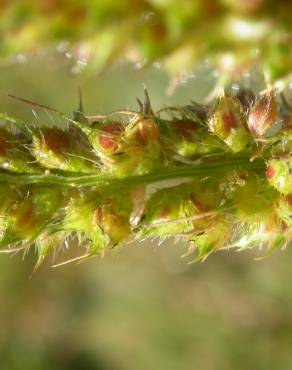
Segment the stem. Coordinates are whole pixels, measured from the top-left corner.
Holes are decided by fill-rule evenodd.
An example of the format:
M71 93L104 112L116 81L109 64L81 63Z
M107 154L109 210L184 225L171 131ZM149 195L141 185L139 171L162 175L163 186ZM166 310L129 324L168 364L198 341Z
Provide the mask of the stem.
M134 175L123 178L116 178L112 176L104 174L88 175L82 175L78 174L74 175L52 173L47 175L21 174L14 174L3 172L0 175L0 183L23 184L51 184L63 186L78 186L85 187L96 186L101 188L112 189L158 182L166 180L188 177L192 178L217 175L217 174L239 168L247 170L256 170L257 172L263 172L265 168L265 162L261 159L257 159L251 162L249 158L239 157L235 157L230 159L225 159L219 158L211 162L203 161L199 163L190 165L165 167L159 168L147 174L141 175Z

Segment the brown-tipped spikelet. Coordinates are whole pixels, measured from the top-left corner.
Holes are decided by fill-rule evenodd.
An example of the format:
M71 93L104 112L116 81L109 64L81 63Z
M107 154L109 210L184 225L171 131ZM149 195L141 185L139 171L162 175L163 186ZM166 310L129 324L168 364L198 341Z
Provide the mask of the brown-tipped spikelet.
M95 172L98 167L98 158L93 155L87 139L79 129L71 126L67 131L57 128L53 128L43 128L35 131L33 137L32 152L39 163L44 167L50 169L58 169L68 171L86 173Z
M225 94L218 98L215 107L214 111L211 116L209 122L210 130L217 136L227 144L234 153L239 152L243 150L248 144L250 140L250 136L248 131L246 127L245 116L244 118L242 107L240 101L236 98Z

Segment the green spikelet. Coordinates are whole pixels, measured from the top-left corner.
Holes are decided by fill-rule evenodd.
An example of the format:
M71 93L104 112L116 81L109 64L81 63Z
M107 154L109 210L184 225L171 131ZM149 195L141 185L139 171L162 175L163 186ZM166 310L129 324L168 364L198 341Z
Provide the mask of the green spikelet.
M125 240L130 234L130 230L129 219L132 208L131 199L127 195L122 196L109 194L105 194L95 191L84 192L79 193L74 196L69 203L66 209L66 214L60 227L61 230L68 231L76 231L81 237L83 236L90 241L89 255L93 255L108 248L113 248Z
M240 220L250 222L259 222L269 218L274 211L273 208L274 203L279 197L279 193L269 186L265 180L262 180L253 176L245 179L239 184L234 189L230 198L230 206L234 207L234 211L236 215Z
M2 226L2 230L1 245L3 246L18 242L31 242L45 229L49 227L50 222L53 222L54 215L58 212L64 200L64 195L61 188L56 188L41 186L33 186L29 187L11 187L3 190L7 200L3 199L1 208Z
M250 140L250 135L246 128L246 124L241 105L240 101L234 97L229 96L225 94L224 96L218 98L216 104L214 111L209 121L210 129L216 135L228 145L232 151L236 153L242 151L246 147Z
M33 172L37 172L37 168L31 164L33 163L34 159L29 152L25 147L26 141L25 143L24 137L21 137L21 134L15 135L5 129L0 128L0 168L14 172L21 173Z
M291 226L292 224L292 193L285 196L281 197L278 203L277 204L277 213L280 218L289 226Z
M165 145L169 147L169 150L183 157L189 157L200 156L215 153L222 152L227 149L217 137L207 132L203 122L189 118L183 115L186 112L182 112L182 118L177 119L166 124L168 129L167 135L164 137Z
M43 128L40 130L34 130L33 136L32 153L41 165L49 169L58 169L68 171L86 173L95 172L98 168L98 158L94 157L86 137L82 133L78 128L71 127L66 131L56 128Z
M152 169L157 166L161 157L160 132L155 118L153 115L148 94L145 89L145 101L143 105L139 100L141 112L130 114L131 118L127 124L119 122L96 122L90 127L84 125L79 126L86 134L96 154L104 166L103 170L116 176L123 177L133 174L143 174L148 172Z
M281 194L288 195L292 190L292 162L291 153L280 158L278 159L272 159L268 161L267 169L266 173L269 181L271 185L275 187Z
M190 251L193 251L193 249L197 249L198 255L195 261L204 259L205 258L214 251L219 250L226 246L232 230L231 226L228 220L221 219L217 220L213 220L213 222L206 228L204 232L199 233L190 239L191 243L190 247Z
M180 185L173 188L160 190L153 194L147 203L139 228L140 230L139 234L144 237L157 235L162 236L174 236L179 233L188 232L193 229L192 222L187 220L188 215L194 215L199 212L191 198L192 190L192 185Z

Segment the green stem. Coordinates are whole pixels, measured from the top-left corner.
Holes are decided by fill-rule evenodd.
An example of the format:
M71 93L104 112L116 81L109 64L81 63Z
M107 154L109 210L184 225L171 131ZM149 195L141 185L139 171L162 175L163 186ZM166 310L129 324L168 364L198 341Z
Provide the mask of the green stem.
M51 184L63 186L76 186L83 187L96 186L101 188L112 189L131 186L153 183L166 180L189 177L193 178L217 175L233 169L255 170L258 172L263 172L265 168L265 162L261 159L257 159L251 162L249 158L235 157L228 160L220 158L209 162L205 161L199 162L195 164L188 165L157 168L148 174L131 176L123 178L117 178L104 174L85 175L75 174L73 175L52 173L47 175L21 174L15 174L4 172L0 173L0 183L23 184Z

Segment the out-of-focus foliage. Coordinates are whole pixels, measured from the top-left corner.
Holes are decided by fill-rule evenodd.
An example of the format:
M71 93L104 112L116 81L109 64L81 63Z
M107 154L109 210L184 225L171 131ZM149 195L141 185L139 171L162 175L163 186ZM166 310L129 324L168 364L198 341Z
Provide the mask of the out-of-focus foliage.
M182 250L178 245L163 245L158 248L144 244L122 250L117 258L108 256L103 260L93 260L75 267L71 266L51 271L47 265L29 279L35 262L28 255L24 261L17 257L0 259L0 335L0 346L1 370L52 370L147 370L151 369L168 370L187 370L197 368L207 370L245 370L251 368L262 370L272 369L285 370L292 368L291 349L292 333L291 304L292 300L290 282L292 278L290 249L283 259L283 253L260 262L252 260L252 255L234 254L218 255L202 264L190 266L178 258Z
M285 0L164 0L85 0L81 2L73 0L2 0L0 4L1 23L0 30L0 48L2 58L18 53L31 52L50 46L56 47L58 51L76 56L76 72L80 71L89 63L88 69L99 71L121 57L129 59L139 65L154 61L161 62L171 75L175 75L192 71L197 64L208 58L208 62L214 66L223 79L240 74L255 63L261 63L268 76L273 79L283 77L289 73L292 59L291 40L291 22L292 2Z

